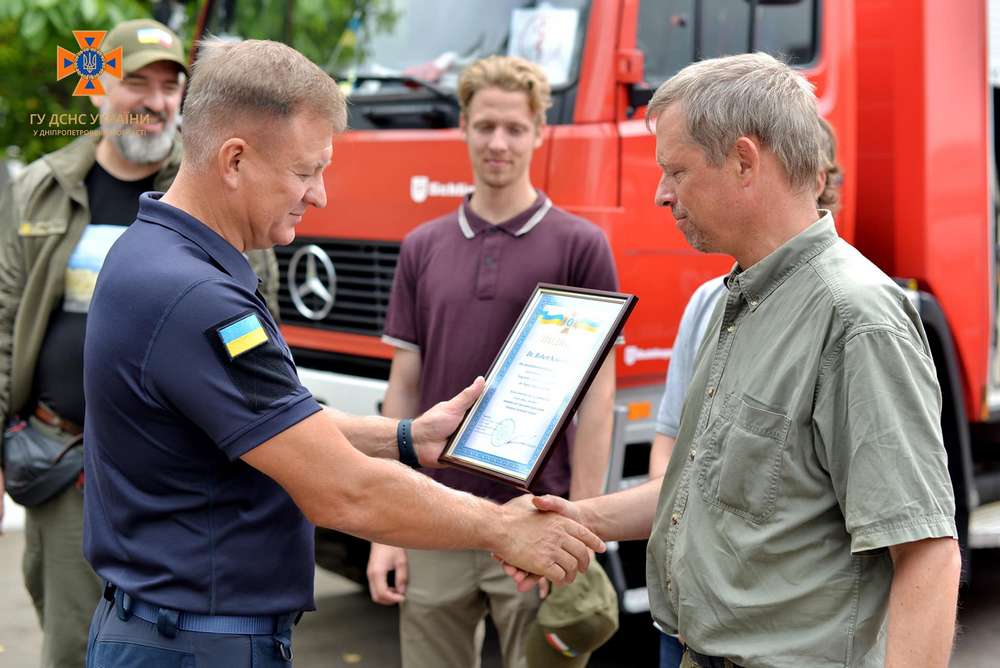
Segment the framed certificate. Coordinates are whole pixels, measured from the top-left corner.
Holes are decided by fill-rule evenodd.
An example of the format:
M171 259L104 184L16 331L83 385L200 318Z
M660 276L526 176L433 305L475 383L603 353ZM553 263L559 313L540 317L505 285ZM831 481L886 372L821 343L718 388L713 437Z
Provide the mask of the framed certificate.
M638 298L632 295L539 283L486 375L486 386L481 396L471 408L441 454L439 461L507 483L526 491L545 462L553 443L572 417L617 339Z

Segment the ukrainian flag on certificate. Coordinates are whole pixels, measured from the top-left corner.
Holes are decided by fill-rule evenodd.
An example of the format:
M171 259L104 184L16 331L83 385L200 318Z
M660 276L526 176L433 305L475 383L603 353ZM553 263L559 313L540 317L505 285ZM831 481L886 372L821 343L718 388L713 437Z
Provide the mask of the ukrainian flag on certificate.
M218 329L218 333L227 352L232 359L268 341L268 336L256 314L251 313L233 323Z

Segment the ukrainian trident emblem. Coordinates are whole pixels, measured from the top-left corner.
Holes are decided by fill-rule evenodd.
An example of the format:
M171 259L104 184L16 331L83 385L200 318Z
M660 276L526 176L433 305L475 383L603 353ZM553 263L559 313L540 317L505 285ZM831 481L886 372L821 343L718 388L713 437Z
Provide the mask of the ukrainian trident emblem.
M105 91L99 77L104 72L120 80L122 76L122 47L117 47L106 54L99 50L107 31L72 31L80 50L75 54L60 46L57 47L57 80L61 80L75 72L80 78L72 95L77 96L104 95Z

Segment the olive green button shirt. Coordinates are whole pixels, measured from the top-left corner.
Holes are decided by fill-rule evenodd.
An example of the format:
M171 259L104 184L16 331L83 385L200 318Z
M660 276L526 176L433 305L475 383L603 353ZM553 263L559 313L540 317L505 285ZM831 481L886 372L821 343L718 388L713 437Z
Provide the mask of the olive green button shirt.
M883 666L887 604L893 569L887 546L933 537L955 536L954 501L940 429L941 395L923 326L907 297L887 276L837 235L829 213L746 271L735 268L726 280L728 296L717 308L702 347L682 415L678 439L661 492L647 557L647 580L653 616L666 631L680 634L700 653L729 658L746 667Z

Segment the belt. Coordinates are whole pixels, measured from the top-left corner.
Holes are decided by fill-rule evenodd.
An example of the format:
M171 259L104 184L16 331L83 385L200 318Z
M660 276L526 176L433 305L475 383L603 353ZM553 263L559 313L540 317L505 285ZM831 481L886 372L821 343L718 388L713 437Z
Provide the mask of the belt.
M77 436L83 433L83 428L72 422L61 417L41 403L37 403L34 413L34 416L47 425L54 427L70 435Z
M267 635L281 633L290 629L298 622L302 612L297 612L279 615L250 616L234 615L211 615L178 611L158 606L133 598L110 583L106 583L105 599L114 600L117 607L127 615L133 615L162 629L167 626L186 631L239 635Z
M160 625L163 617L172 618L175 614L177 620L173 622L177 629L186 631L238 635L251 635L272 634L292 628L298 613L283 615L259 616L211 615L174 611L133 599L131 613L137 617L155 625Z
M686 650L693 661L702 668L742 668L728 659L721 657L711 656L702 654L692 649L688 646Z

